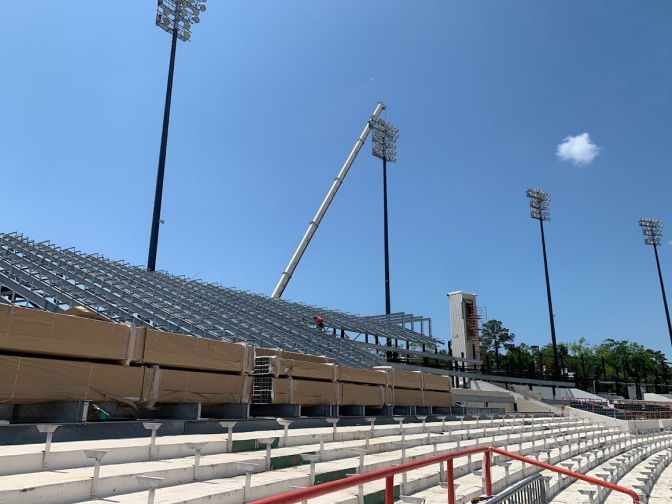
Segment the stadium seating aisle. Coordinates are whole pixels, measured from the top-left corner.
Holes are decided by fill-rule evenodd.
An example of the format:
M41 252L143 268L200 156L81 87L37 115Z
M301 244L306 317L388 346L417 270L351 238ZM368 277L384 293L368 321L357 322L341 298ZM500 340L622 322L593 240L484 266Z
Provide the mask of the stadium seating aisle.
M634 467L624 476L619 481L619 485L625 486L633 489L643 498L642 502L648 502L652 489L657 483L658 478L672 461L672 452L669 448L663 451L655 453L649 456L645 455L645 459ZM628 504L628 496L611 491L604 504Z
M662 472L653 488L647 504L669 504L672 500L672 462Z
M666 452L672 444L672 434L654 434L643 436L620 436L616 443L607 445L607 449L598 450L592 454L593 458L588 460L588 468L585 461L574 459L566 467L571 470L575 471L616 484L621 484L636 491L641 496L646 495L642 490L635 488L632 481L623 482L622 479L643 464L642 461L653 455ZM586 482L576 480L556 475L550 482L550 493L553 498L550 502L554 504L573 504L579 502L593 502L597 504L605 502L604 498L615 499L606 502L621 502L621 494L597 487ZM625 496L624 502L633 502Z
M427 423L425 433L421 424L404 425L403 436L396 425L375 426L374 436L366 443L372 429L368 426L338 428L335 443L331 427L316 429L291 429L285 444L282 430L234 434L233 453L226 453L226 434L170 437L159 438L151 461L148 439L93 441L54 444L47 470L41 468L43 444L8 447L0 458L0 468L20 461L21 474L0 476L0 502L64 503L87 502L91 499L93 460L85 458L83 450L96 449L108 450L103 459L95 495L122 503L147 502L147 489L136 479L140 474L163 478L156 494L156 502L184 502L195 503L215 500L239 504L243 502L288 491L293 487L310 485L310 467L300 454L321 453L320 459L315 465L315 480L319 482L341 478L357 472L360 461L357 449L366 449L364 472L461 448L493 445L545 461L549 454L552 464L597 448L615 435L612 429L588 423L582 420L559 418L525 418L454 422L446 424L444 433L440 422ZM437 466L408 473L403 494L437 493L445 503L445 489L440 490ZM454 461L459 496L481 494L481 478L473 472L481 468L481 456L474 456L469 468L467 458ZM522 464L515 462L508 467L508 478L504 466L493 466L493 488L497 491L534 473L536 469L528 466L523 476ZM357 502L357 488L320 499L329 502ZM378 481L363 487L368 502L377 502L383 483ZM198 470L194 472L194 452L185 443L205 443ZM244 497L245 468L241 463L255 464L247 495ZM258 440L275 437L269 463L266 458L265 445ZM624 445L629 435L617 434Z

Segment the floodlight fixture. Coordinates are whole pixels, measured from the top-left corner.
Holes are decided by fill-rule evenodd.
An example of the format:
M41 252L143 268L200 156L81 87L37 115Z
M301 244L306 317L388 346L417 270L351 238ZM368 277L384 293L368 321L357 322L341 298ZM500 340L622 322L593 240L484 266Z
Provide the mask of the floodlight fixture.
M660 220L643 218L639 220L639 226L641 226L644 237L644 241L646 245L650 245L659 246L662 244L662 234L663 222Z
M156 25L171 34L176 33L178 39L184 42L189 41L191 37L191 27L192 23L200 23L199 15L206 10L205 0L158 0L158 4L156 20Z
M528 188L526 195L529 199L531 218L543 221L550 221L550 204L551 198L549 193L535 188Z
M395 128L392 124L379 118L372 116L370 120L373 131L372 154L376 157L391 162L396 163L396 142L399 137L399 130Z

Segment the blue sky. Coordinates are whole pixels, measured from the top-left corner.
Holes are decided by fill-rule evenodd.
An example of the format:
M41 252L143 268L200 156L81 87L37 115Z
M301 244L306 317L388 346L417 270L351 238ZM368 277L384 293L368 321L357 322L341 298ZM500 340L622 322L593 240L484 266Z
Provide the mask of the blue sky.
M669 202L672 119L672 2L559 2L349 1L211 1L190 42L178 47L158 260L157 268L269 295L378 100L387 104L386 119L399 128L398 161L388 171L392 310L432 317L435 337L450 335L446 292L460 290L478 293L479 304L529 344L543 344L550 338L538 223L529 218L525 188L535 186L552 193L552 220L546 228L558 340L632 339L672 356L651 247L644 246L637 222L641 216L672 221ZM155 1L141 1L117 14L107 3L30 1L0 33L0 165L3 176L3 214L0 228L136 264L146 264L170 42L169 36L154 25ZM382 201L382 167L366 143L284 294L286 298L363 314L384 313ZM555 151L564 138L587 133L600 150L592 163L580 165L558 159ZM663 272L672 290L671 233L660 250Z

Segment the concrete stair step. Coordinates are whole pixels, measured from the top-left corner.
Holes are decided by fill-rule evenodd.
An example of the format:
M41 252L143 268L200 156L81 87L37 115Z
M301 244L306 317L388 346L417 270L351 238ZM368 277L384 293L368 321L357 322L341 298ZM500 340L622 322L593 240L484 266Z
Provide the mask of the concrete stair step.
M586 472L584 467L583 473L594 477L601 478L600 474L609 473L606 467L613 467L618 471L615 475L615 482L619 482L625 473L629 472L628 467L634 463L639 463L644 457L647 449L653 438L645 437L637 440L637 444L631 448L628 443L618 443L618 453L611 454L604 460L592 461L590 470ZM597 490L596 486L580 480L570 479L564 489L560 489L559 484L560 478L554 474L550 483L553 497L552 503L557 504L567 502L587 502L588 497L581 494L580 490ZM672 441L672 436L666 435L662 438L668 446ZM603 501L606 491L601 491L599 503ZM655 454L668 448L656 447ZM660 441L661 437L657 435L656 440ZM598 495L594 495L597 503Z

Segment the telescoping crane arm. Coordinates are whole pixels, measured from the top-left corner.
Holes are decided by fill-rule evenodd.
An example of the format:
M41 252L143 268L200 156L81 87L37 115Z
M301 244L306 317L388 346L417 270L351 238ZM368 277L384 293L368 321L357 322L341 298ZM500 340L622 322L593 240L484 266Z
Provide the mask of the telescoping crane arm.
M291 259L286 269L283 273L271 297L277 299L281 297L298 264L308 245L349 170L365 141L372 127L372 123L378 118L380 114L386 107L382 102L379 102L376 108L346 161L332 185L327 195L314 218L310 223L306 232L297 249Z

